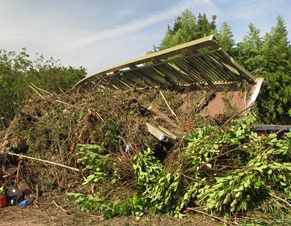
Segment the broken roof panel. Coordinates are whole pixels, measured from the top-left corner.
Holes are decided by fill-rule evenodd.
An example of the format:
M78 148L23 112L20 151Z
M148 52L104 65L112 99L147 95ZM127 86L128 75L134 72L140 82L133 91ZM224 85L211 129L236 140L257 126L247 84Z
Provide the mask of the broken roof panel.
M218 44L216 37L212 35L164 50L146 55L114 66L87 77L78 82L76 85L81 85L93 82L109 87L115 88L126 89L134 87L138 87L142 88L147 87L172 86L189 86L195 84L202 84L207 85L236 83L243 80L253 84L255 80L251 74L229 56Z

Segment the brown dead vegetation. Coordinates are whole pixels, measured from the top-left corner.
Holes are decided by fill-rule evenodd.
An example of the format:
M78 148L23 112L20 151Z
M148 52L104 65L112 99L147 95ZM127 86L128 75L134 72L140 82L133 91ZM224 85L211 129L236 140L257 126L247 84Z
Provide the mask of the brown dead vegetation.
M195 87L184 89L151 89L112 90L96 86L88 92L84 90L80 90L60 95L49 93L35 87L36 94L34 98L28 99L19 113L3 133L0 160L2 167L0 174L1 185L19 185L25 183L26 187L33 195L36 201L44 194L50 192L56 192L61 193L74 190L84 179L81 170L83 164L78 162L75 151L77 144L103 144L106 150L111 153L115 153L116 157L122 159L121 179L125 186L130 186L132 174L132 170L127 163L131 161L131 152L127 152L128 148L136 152L144 150L148 145L154 149L158 158L174 161L174 158L166 158L177 142L193 129L206 123L215 124L225 120L236 110L234 106L225 115L214 118L199 115L207 106L208 102L212 100L216 94L212 89L208 91ZM150 123L156 126L161 126L177 137L177 141L165 143L150 134L145 123Z

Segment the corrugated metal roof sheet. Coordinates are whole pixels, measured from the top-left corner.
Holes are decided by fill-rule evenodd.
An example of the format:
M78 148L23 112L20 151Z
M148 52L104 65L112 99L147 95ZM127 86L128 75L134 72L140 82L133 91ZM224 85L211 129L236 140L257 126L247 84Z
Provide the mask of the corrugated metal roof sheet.
M75 85L84 85L92 82L100 84L104 86L120 89L152 87L167 86L187 86L195 84L202 84L206 85L235 83L244 80L250 83L255 83L254 77L223 50L218 44L216 37L212 35L206 37L154 53L119 64L109 68L87 77L80 81Z

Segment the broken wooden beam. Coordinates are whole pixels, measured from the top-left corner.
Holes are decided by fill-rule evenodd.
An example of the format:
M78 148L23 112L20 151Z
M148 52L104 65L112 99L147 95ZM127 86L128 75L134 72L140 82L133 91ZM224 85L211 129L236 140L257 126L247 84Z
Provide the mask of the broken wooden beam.
M165 133L158 128L149 123L146 123L146 124L148 131L158 139L161 141L168 142L169 138Z
M159 129L172 139L175 140L179 140L180 138L180 137L176 135L167 129L161 126L158 126Z
M158 116L163 120L169 124L175 127L177 127L177 124L170 118L160 111L154 107L153 106L149 106L148 109L150 111Z

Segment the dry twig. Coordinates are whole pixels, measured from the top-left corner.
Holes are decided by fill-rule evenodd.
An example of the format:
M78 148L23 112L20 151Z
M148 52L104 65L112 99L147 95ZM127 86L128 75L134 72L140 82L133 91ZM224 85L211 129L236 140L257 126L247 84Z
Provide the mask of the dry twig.
M229 222L219 217L211 215L201 210L199 210L195 208L188 208L183 212L185 213L189 213L187 212L193 211L207 216L212 218L216 220L218 220L222 222L226 225L239 225L235 222L236 223Z
M46 160L41 159L37 158L24 155L20 154L18 154L10 152L0 152L0 154L4 154L2 153L8 154L13 156L17 156L21 158L25 158L34 160L50 164L58 166L69 169L75 171L80 172L80 170L76 168L72 167L57 163Z
M175 117L177 120L178 122L179 120L179 119L168 103L162 92L163 91L159 91L161 95L167 106L171 112Z
M152 106L149 106L148 109L150 111L158 116L166 122L171 125L176 127L177 126L175 122L163 113L161 112L157 109Z
M283 202L289 206L290 208L291 206L291 204L285 200L271 193L269 193L269 195Z
M59 205L53 200L52 202L55 206L61 210L63 211L61 212L65 212L63 213L67 214L67 212L63 207Z

